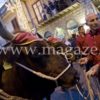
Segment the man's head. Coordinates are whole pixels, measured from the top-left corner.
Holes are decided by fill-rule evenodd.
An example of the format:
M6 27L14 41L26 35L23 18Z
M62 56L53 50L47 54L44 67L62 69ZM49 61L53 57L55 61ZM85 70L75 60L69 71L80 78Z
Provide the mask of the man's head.
M79 34L85 34L85 30L83 26L79 26L78 29Z
M88 26L89 26L91 30L96 30L100 27L100 23L98 19L98 16L96 14L92 13L91 13L87 15L86 18L86 22Z

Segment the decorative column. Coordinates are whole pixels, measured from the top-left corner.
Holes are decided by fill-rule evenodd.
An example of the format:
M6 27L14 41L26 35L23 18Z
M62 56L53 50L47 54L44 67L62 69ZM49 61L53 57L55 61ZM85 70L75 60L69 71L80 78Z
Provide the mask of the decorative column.
M18 22L21 29L21 30L30 31L31 31L30 27L29 26L28 21L24 12L23 9L22 5L20 0L9 0L9 3L7 3L11 5L7 7L10 9L7 10L10 10L12 12L16 11L17 15ZM10 7L10 6L11 6L12 7Z

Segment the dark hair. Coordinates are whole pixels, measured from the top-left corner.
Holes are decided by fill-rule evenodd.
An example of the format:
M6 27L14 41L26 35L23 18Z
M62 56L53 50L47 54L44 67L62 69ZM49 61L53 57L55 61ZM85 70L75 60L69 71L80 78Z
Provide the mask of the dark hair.
M80 31L80 30L83 26L82 25L78 27L78 31Z
M52 33L50 31L46 31L44 34L44 38L48 38L52 36Z
M76 34L72 34L72 38L76 38Z

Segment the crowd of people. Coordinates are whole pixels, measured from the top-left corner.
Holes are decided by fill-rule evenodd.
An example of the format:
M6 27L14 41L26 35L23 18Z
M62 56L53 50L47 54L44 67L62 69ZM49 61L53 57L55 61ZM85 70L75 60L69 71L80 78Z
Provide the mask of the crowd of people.
M90 27L90 31L87 33L85 33L85 31L84 26L80 26L78 27L78 31L79 35L76 37L74 34L72 40L70 41L65 40L65 39L63 40L53 37L53 35L48 35L47 37L45 33L45 37L46 37L48 41L52 41L54 42L58 41L66 43L66 45L70 45L70 46L74 47L78 46L80 48L82 56L81 57L78 62L78 63L82 65L85 64L86 66L87 72L85 73L89 76L94 76L95 74L98 78L100 82L100 23L99 19L97 15L93 13L91 13L87 15L86 18L86 24ZM10 36L4 35L6 34L1 32L3 31L1 29L0 35L4 38L6 37L9 41L12 36L12 34L8 35Z
M48 0L48 2L47 3L43 3L42 17L44 21L45 20L46 20L53 16L59 12L63 10L67 7L68 7L68 3L66 1L68 0ZM74 0L71 1L74 2Z
M73 33L71 40L70 38L68 42L68 40L56 38L52 35L50 37L50 33L49 36L46 37L48 41L54 42L61 41L74 48L77 47L79 47L81 51L81 57L83 57L79 59L79 64L83 65L84 63L86 66L87 75L99 75L98 77L100 81L100 74L99 76L100 72L99 73L100 69L100 24L99 19L97 15L93 13L91 13L87 15L86 18L86 24L90 27L90 31L87 33L85 32L84 25L82 25L78 27L78 31L79 35L77 36L74 34ZM45 35L44 38L46 35L45 33Z

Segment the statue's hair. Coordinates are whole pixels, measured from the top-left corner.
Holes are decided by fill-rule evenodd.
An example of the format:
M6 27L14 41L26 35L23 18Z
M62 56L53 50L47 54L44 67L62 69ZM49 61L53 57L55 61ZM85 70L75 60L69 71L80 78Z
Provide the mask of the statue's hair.
M0 36L7 40L12 40L14 36L14 35L7 31L4 27L1 21L0 23Z

